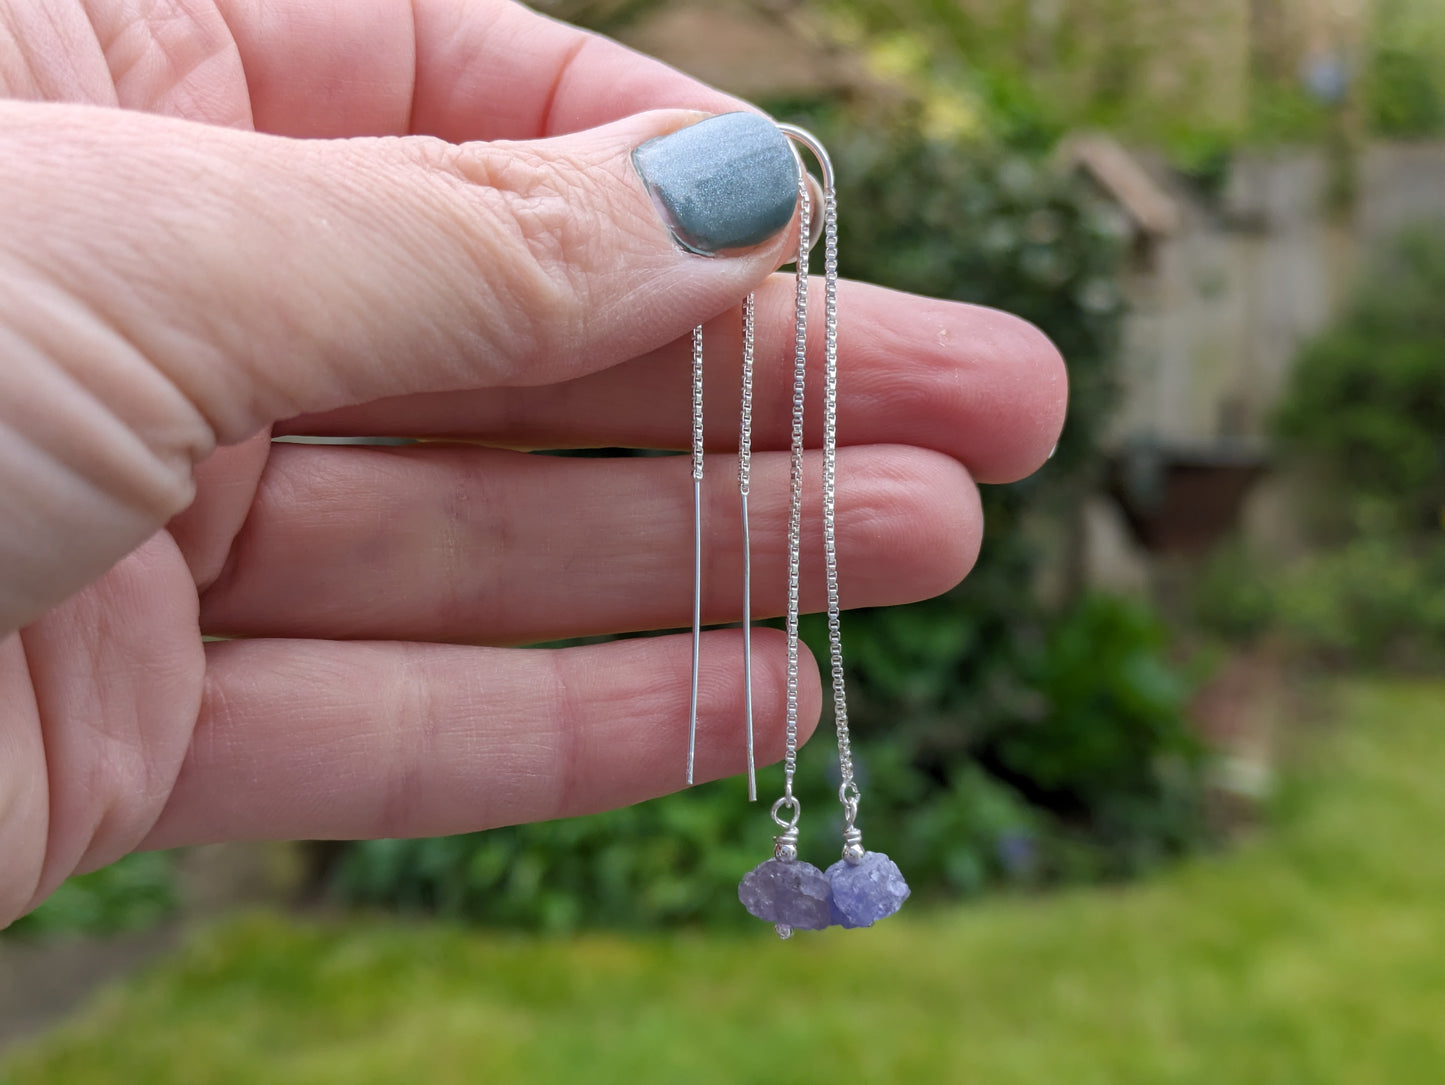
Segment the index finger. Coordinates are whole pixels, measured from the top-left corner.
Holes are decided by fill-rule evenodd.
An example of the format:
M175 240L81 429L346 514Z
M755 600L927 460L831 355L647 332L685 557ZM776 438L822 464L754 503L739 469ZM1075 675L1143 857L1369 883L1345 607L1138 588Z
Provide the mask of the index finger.
M224 0L219 7L239 51L247 79L256 129L282 135L331 138L372 134L426 134L452 141L540 138L590 128L645 110L667 107L721 113L749 107L744 103L606 38L557 21L506 0Z

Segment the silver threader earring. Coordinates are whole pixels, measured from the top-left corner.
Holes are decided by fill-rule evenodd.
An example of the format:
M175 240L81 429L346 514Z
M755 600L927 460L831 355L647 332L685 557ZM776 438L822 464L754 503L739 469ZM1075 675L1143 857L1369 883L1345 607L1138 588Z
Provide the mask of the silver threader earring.
M739 887L739 898L750 913L775 925L780 938L790 937L794 929L818 930L835 925L847 928L865 927L897 911L911 892L897 867L884 853L866 851L856 822L861 795L854 775L848 727L836 555L837 242L836 188L831 160L817 138L792 125L779 125L780 131L814 155L822 172L825 336L823 464L822 506L830 666L841 783L838 794L843 810L843 856L825 871L798 858L800 803L793 790L797 761L798 719L799 593L804 451L803 409L806 374L809 277L808 260L812 245L813 201L807 174L799 157L799 237L796 276L788 545L786 722L783 795L772 804L771 817L782 831L775 838L774 855L745 876ZM750 579L746 511L751 416L752 298L744 308L744 384L739 476L743 504L745 593ZM747 684L750 791L752 795L751 675L749 639L745 633L745 680ZM695 480L700 478L700 452L695 452ZM701 409L695 397L695 420ZM751 610L745 607L745 627Z

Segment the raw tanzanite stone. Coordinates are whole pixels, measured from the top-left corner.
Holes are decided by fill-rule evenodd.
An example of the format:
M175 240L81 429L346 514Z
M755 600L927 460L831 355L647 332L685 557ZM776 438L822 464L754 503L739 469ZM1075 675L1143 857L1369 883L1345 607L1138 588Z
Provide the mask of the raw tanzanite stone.
M752 915L771 923L802 930L823 930L832 923L830 881L815 865L802 861L784 862L775 858L763 862L746 875L739 885L739 899Z
M832 890L832 919L835 924L849 929L870 926L876 921L897 912L911 892L898 867L886 854L869 851L856 866L840 859L825 871Z

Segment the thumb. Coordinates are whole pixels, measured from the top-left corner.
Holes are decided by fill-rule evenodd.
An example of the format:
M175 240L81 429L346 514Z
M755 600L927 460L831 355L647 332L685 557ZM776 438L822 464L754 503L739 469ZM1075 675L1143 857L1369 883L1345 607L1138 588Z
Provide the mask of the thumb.
M427 137L302 141L122 111L65 105L0 102L0 342L10 359L0 374L0 438L26 446L21 460L68 474L51 492L99 499L43 501L44 482L0 478L0 563L14 570L6 526L24 522L41 541L70 537L86 582L189 503L190 469L217 443L232 443L275 419L408 392L560 381L658 347L729 307L784 259L796 200L797 165L785 138L765 119L744 113L706 119L680 110L643 114L594 130L537 142L450 144Z

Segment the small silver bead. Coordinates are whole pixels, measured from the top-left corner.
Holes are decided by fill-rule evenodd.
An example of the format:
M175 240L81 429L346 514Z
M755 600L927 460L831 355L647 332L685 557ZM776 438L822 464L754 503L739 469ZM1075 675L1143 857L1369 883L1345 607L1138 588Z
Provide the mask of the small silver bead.
M798 854L796 845L791 843L781 842L775 846L775 858L783 862L788 863L796 861Z
M782 940L786 940L792 937L793 931L791 926L784 924L775 924L775 930L778 937Z
M851 865L859 865L867 852L862 845L858 843L850 843L843 849L842 858Z

